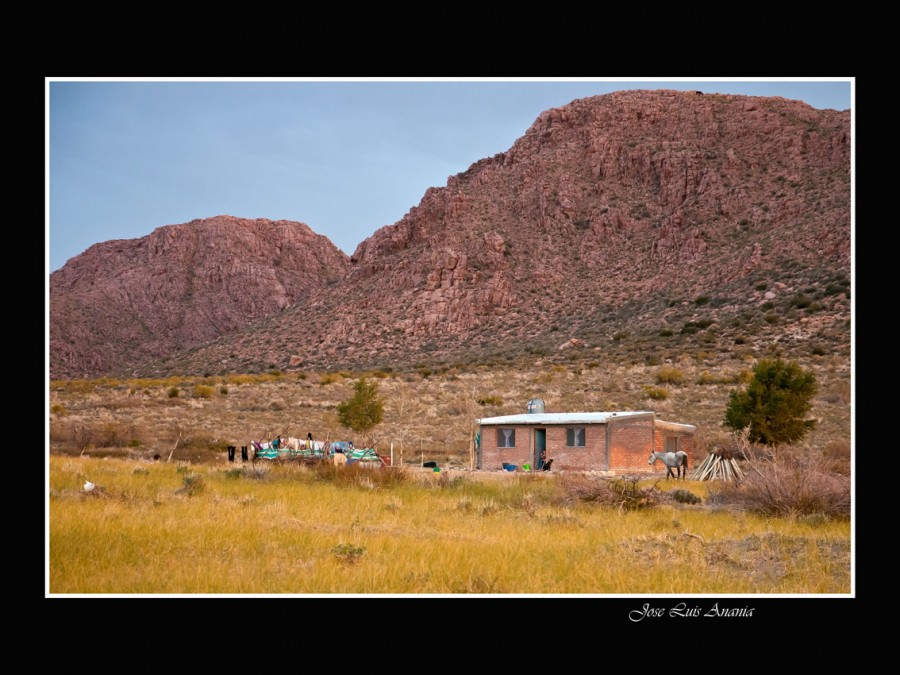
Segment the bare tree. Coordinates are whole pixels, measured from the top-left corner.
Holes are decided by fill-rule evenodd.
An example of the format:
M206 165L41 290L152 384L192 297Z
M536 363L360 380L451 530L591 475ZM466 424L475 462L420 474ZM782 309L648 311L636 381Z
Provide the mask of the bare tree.
M408 388L403 388L389 404L389 416L394 422L395 435L399 443L400 463L403 464L404 443L409 438L416 423L424 412L424 405L419 398L414 396Z

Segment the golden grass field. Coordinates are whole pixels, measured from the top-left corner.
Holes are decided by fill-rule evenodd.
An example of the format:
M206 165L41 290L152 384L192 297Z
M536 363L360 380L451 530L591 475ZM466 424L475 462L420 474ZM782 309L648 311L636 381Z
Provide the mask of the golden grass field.
M775 519L706 508L662 506L632 512L560 499L556 476L515 475L483 482L459 474L414 473L406 480L383 485L366 474L406 469L358 469L353 482L335 483L298 464L235 467L50 456L49 591L54 594L706 594L845 594L850 592L850 522L819 518ZM678 487L703 495L709 484L683 480ZM83 489L87 480L96 485L91 493Z
M729 441L721 425L729 393L754 364L696 354L665 366L538 363L530 368L448 368L440 372L372 373L385 404L384 420L367 439L357 438L337 422L336 406L351 396L357 373L285 373L157 380L85 380L49 383L48 590L50 594L404 594L440 595L449 594L847 594L851 592L851 520L810 517L766 517L717 508L666 503L634 512L566 499L555 476L510 475L486 482L468 470L468 440L478 417L523 412L530 397L544 398L548 412L596 410L655 410L666 420L698 425L696 465L710 445ZM364 474L338 481L299 464L242 465L239 446L280 435L306 436L309 431L318 439L373 443L381 454L394 449L395 469L358 469L403 474L401 481ZM801 365L814 371L819 387L811 415L819 423L796 451L826 456L847 476L851 467L849 363L823 355ZM711 484L685 480L677 486L705 498ZM416 470L423 460L437 461L444 470L438 474ZM237 463L227 462L226 445L238 445ZM648 482L669 491L676 483L655 480ZM99 486L93 493L83 491L86 480Z

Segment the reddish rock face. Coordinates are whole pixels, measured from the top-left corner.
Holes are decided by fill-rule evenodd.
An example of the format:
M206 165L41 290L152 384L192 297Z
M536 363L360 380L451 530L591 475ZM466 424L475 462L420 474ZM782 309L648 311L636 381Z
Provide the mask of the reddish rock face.
M57 373L67 362L99 372L109 368L108 352L90 347L99 320L127 323L116 332L120 362L135 348L146 361L141 374L225 372L237 367L235 355L245 364L274 364L280 368L367 366L456 358L538 345L547 353L572 343L595 351L626 334L636 338L704 316L722 323L764 303L759 288L777 292L776 304L803 288L824 288L831 280L850 275L850 111L821 111L794 100L664 91L625 91L581 100L544 112L509 150L478 162L432 189L397 223L382 228L360 244L350 260L323 266L342 274L303 285L285 284L262 245L254 272L255 285L211 284L203 306L212 314L218 307L216 292L237 308L228 321L204 318L202 334L186 329L188 298L197 296L201 279L215 279L221 267L205 271L166 303L144 276L128 302L113 290L104 291L116 304L83 290L100 307L131 308L92 315L79 335L63 333L59 322L51 321L51 349L56 344ZM823 297L819 318L843 326L849 317L849 303L842 294ZM109 285L108 265L126 277L130 264L116 265L119 241L101 247L111 260L91 267ZM767 329L807 340L811 331L787 314ZM235 334L159 363L145 359L237 330ZM277 335L250 324L281 308ZM149 332L142 328L150 296L162 310ZM191 269L188 253L170 254L175 269ZM60 307L60 281L54 280L50 304ZM68 327L81 309L67 304ZM222 266L241 262L234 254ZM177 333L179 342L161 339Z
M223 216L162 227L145 237L132 240L118 240L97 244L68 262L50 276L50 358L52 379L61 379L127 372L142 363L194 347L270 318L316 290L345 276L350 259L327 239L301 223ZM209 366L218 372L220 364ZM275 322L267 329L277 330Z

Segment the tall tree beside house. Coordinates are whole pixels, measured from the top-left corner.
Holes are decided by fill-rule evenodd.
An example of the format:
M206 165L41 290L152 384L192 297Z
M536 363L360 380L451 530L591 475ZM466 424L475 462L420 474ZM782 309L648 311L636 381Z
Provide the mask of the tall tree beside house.
M790 444L800 440L815 427L815 420L805 419L812 406L812 399L818 389L814 374L801 368L796 362L785 362L780 358L762 359L753 369L753 377L744 390L733 390L730 395L723 425L738 431L749 428L749 441L769 445Z
M339 404L337 411L339 420L342 425L358 433L365 434L370 431L382 421L384 410L384 405L378 394L378 385L374 382L369 382L364 375L354 385L354 395L349 399Z

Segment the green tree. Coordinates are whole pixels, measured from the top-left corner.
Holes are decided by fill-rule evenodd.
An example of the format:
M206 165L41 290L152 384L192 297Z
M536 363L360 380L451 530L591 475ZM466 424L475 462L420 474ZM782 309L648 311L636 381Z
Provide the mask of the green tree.
M723 425L739 431L749 427L749 441L769 445L793 443L803 438L815 425L815 420L804 419L812 406L812 399L818 389L813 373L804 370L795 362L786 363L779 358L762 360L753 368L753 376L744 390L732 390Z
M340 423L356 432L364 434L368 432L382 421L384 409L384 404L378 396L378 385L374 382L369 382L364 375L354 385L355 393L351 398L339 404L337 410Z

